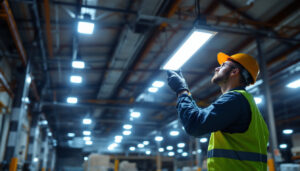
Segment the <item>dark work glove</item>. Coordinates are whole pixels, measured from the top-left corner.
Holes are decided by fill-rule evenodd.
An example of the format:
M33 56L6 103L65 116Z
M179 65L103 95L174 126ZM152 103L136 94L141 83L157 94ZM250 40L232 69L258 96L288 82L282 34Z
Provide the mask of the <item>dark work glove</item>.
M181 92L185 90L188 91L189 91L188 87L186 83L185 79L184 79L182 74L181 71L177 72L171 70L167 70L168 77L167 81L168 79L168 84L171 89L176 92L177 95Z

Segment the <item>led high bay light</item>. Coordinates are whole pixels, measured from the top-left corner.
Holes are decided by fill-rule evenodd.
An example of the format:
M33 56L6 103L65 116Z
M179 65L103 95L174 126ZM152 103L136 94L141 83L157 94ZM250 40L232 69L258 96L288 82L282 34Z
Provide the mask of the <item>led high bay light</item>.
M167 70L179 70L195 53L207 42L217 33L215 32L209 31L197 28L194 28L188 35L187 37L182 43L175 51L170 57L168 61L163 65L162 69Z

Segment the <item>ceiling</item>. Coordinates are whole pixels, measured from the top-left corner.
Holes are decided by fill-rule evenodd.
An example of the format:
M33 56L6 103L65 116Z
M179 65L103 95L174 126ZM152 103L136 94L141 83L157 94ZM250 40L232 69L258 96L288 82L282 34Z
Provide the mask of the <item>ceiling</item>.
M149 1L123 0L48 0L41 1L33 0L10 0L9 4L13 14L23 47L31 64L31 72L36 88L30 89L30 102L39 104L59 147L68 148L80 148L84 153L95 152L114 154L126 154L130 146L136 146L146 140L151 142L141 151L136 151L132 153L144 153L148 149L156 152L157 145L153 138L157 135L161 135L165 138L161 143L162 148L172 144L176 148L177 143L184 142L188 144L191 140L182 129L181 125L177 121L177 114L175 109L176 99L175 95L166 84L155 93L150 93L148 89L155 80L166 81L166 72L160 69L192 29L196 17L194 0L153 0ZM291 143L280 132L285 128L292 128L296 132L300 132L299 121L299 90L285 88L286 84L298 78L300 70L299 55L300 20L299 12L300 0L200 0L200 7L199 28L217 32L215 36L206 44L182 67L182 71L199 106L205 107L220 95L218 87L209 83L217 63L216 56L218 52L233 54L239 52L249 53L258 59L256 40L261 40L262 57L266 62L266 67L271 90L279 143ZM10 28L4 20L0 20L1 48L0 55L8 60L14 72L16 79L19 71L15 68L22 67L22 61L11 35ZM82 18L83 13L89 13L96 26L92 35L78 34L77 29L77 21ZM123 141L112 152L106 148L113 142L116 135L122 135L123 124L132 124L132 134L128 136L123 136ZM93 144L88 146L84 144L82 133L85 129L91 131ZM261 84L248 89L256 97L264 94ZM72 60L81 60L85 62L85 69L75 69L71 67ZM81 75L83 80L81 84L70 83L70 75ZM70 95L78 98L78 104L69 104L65 101ZM130 111L136 111L141 113L141 117L130 119ZM174 129L180 130L180 135L176 137L169 136L169 132ZM81 124L83 118L92 118L92 125ZM267 117L264 100L259 106L264 116ZM75 137L68 137L67 133L75 133ZM183 151L190 151L187 144Z

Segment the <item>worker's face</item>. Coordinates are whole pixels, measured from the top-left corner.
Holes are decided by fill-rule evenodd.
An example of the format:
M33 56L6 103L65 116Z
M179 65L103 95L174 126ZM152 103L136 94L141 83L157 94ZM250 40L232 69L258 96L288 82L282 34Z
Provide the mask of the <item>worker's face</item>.
M231 61L227 61L225 62L220 66L215 68L215 72L213 78L212 77L211 82L219 85L222 84L226 83L228 81L230 74L230 73L234 67L234 65Z

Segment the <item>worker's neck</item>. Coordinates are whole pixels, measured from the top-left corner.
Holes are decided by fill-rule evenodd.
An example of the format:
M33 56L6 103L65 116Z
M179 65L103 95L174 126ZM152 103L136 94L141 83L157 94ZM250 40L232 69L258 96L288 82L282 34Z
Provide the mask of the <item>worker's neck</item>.
M241 86L239 82L233 81L229 81L221 85L219 85L221 89L222 94L224 94L230 90Z

